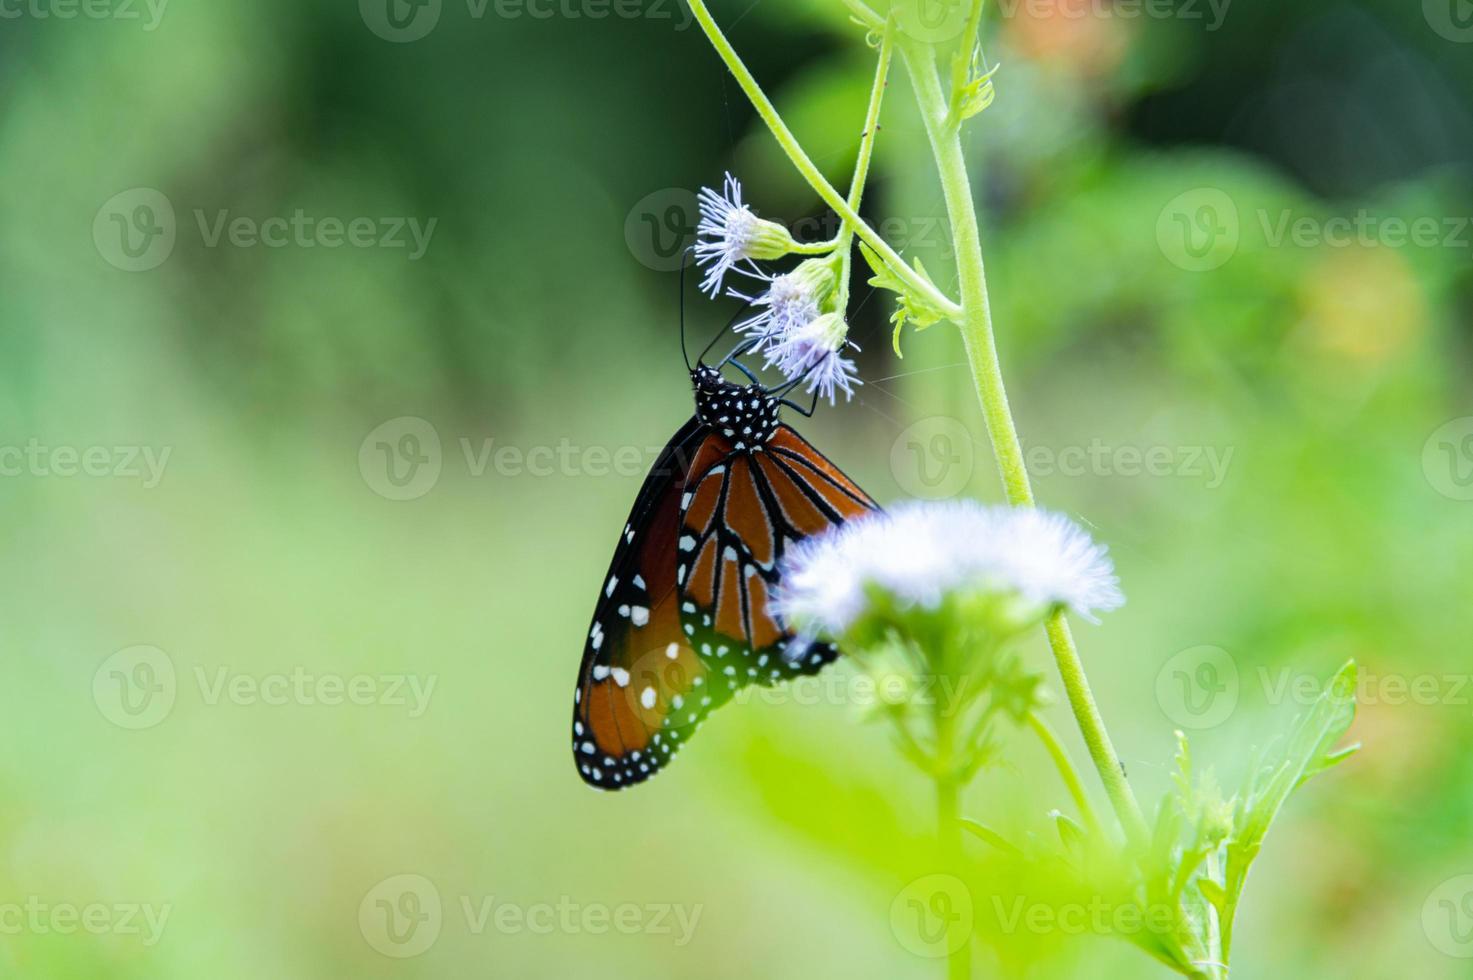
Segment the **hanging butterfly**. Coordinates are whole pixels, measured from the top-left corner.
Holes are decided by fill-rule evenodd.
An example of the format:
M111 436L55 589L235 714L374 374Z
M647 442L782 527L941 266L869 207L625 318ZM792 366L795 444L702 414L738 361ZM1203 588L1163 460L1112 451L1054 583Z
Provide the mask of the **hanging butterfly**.
M709 713L750 683L766 686L817 672L837 657L832 645L798 640L770 606L780 558L793 543L877 508L876 502L779 417L784 405L810 416L813 412L784 399L795 383L769 390L737 359L741 346L719 365L690 368L696 414L675 434L647 476L621 534L591 622L574 695L573 754L582 780L599 789L616 790L645 781L669 762ZM744 372L750 384L733 384L720 371L727 362Z

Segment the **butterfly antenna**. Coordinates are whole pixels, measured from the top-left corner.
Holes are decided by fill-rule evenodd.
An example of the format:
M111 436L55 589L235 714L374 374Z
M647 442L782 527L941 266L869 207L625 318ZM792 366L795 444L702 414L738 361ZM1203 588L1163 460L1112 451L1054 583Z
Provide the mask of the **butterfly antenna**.
M680 329L680 339L682 354L688 372L693 371L688 355L686 344L685 317L685 299L684 286L686 275L686 270L690 262L684 260L681 265L679 279L679 298L678 302ZM686 250L688 256L694 252L694 245Z
M743 305L732 318L710 342L698 358L697 364L702 363L705 357L717 344L726 333L731 330L734 326L747 312L753 304L753 300L746 300ZM722 364L726 363L725 359Z

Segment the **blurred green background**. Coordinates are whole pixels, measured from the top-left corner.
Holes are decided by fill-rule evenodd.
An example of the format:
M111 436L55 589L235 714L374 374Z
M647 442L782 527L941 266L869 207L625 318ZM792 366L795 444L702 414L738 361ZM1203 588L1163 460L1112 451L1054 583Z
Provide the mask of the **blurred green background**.
M845 665L814 695L759 699L723 710L668 773L628 794L597 795L580 784L568 757L569 703L589 612L644 466L692 408L677 341L677 261L695 189L734 169L759 211L817 237L830 219L794 176L676 0L524 6L505 2L25 0L0 19L0 541L1 713L12 739L0 765L0 975L20 977L930 977L942 972L893 911L917 871L899 856L930 827L928 787L860 717ZM1372 678L1354 731L1365 752L1293 800L1250 885L1234 957L1237 977L1464 977L1473 951L1473 610L1473 10L1462 0L1133 5L1018 0L989 11L987 55L1000 65L997 102L969 128L1003 362L1042 502L1077 515L1113 550L1130 604L1079 636L1100 704L1143 799L1164 791L1177 727L1229 778L1295 713L1294 678L1323 677L1352 655ZM855 315L865 387L800 427L883 502L910 496L1001 496L955 331L937 326L890 352L884 297ZM841 184L856 150L872 56L835 1L729 2L713 9L821 166ZM940 198L903 72L894 76L867 211L954 294ZM1086 936L1001 934L977 895L979 976L1166 976L1125 942ZM1020 837L1049 833L1048 810L1067 800L1040 751L1020 735L967 799L968 811ZM689 329L706 337L736 310L690 293Z

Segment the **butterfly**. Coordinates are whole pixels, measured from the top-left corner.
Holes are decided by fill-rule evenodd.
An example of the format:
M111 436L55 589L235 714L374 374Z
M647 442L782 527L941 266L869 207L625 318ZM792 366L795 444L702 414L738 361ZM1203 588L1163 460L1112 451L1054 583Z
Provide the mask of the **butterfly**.
M779 417L784 404L811 415L783 397L792 387L769 389L735 358L741 347L715 368L698 362L690 371L696 414L672 437L646 478L622 530L592 618L574 694L572 754L583 781L599 789L618 790L644 781L667 765L707 716L748 684L771 685L820 670L837 656L831 645L796 636L772 607L780 560L793 543L879 508L865 492ZM750 384L733 383L719 369L729 361L746 375Z

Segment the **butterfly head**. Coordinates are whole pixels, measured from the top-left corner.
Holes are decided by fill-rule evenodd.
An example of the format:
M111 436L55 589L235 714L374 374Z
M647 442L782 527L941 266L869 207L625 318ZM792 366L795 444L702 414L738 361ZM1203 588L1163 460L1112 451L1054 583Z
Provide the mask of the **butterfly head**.
M696 414L701 423L719 432L733 442L738 450L766 443L779 425L779 398L758 384L739 385L726 379L717 368L701 365L692 370L691 375L695 392Z

